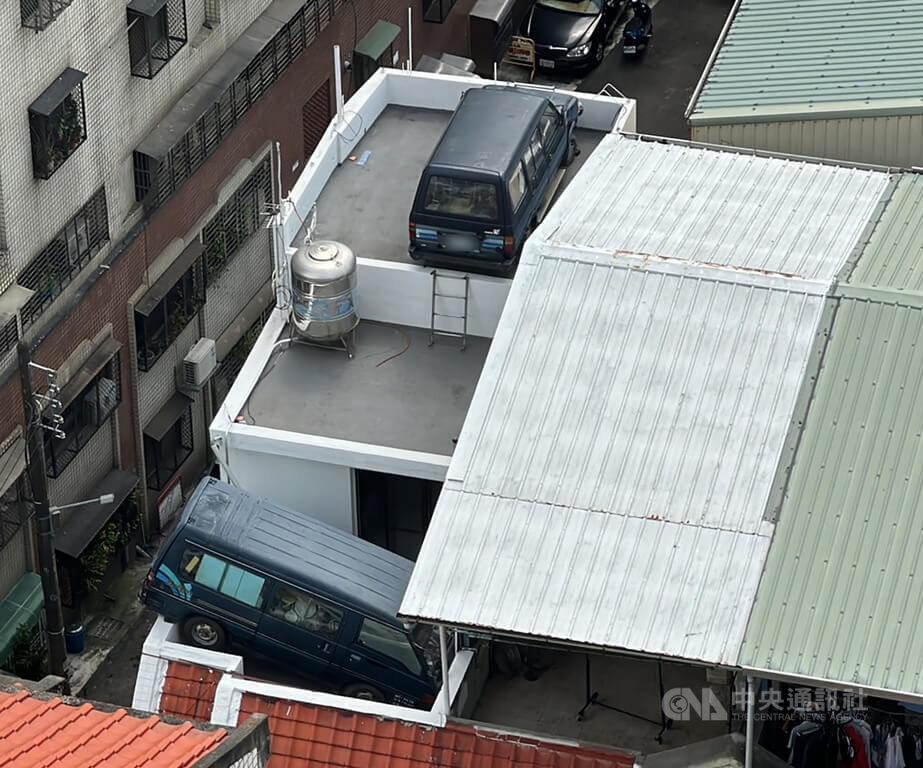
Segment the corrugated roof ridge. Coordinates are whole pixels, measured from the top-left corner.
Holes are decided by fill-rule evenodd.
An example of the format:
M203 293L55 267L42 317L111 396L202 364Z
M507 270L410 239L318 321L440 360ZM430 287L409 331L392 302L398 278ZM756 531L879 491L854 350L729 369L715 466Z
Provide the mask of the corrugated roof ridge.
M760 537L766 537L771 535L764 530L750 532L742 531L737 528L718 525L713 525L697 522L667 520L657 515L634 515L627 512L615 511L598 508L588 508L573 505L494 492L490 493L462 488L454 488L458 493L480 498L520 502L531 505L540 505L562 510L576 510L596 514L640 520L649 520L681 527L701 528L707 530L723 531L743 535L750 535Z

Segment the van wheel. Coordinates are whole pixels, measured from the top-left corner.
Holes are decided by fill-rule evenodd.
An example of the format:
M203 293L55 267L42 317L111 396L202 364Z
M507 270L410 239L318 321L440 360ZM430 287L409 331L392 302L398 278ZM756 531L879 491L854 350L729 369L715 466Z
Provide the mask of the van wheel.
M225 647L226 637L225 632L219 623L210 618L199 616L194 616L185 620L182 626L182 634L185 640L193 645L211 650L220 650Z
M342 691L343 695L364 700L380 702L384 701L384 695L376 688L366 683L353 683L345 686Z

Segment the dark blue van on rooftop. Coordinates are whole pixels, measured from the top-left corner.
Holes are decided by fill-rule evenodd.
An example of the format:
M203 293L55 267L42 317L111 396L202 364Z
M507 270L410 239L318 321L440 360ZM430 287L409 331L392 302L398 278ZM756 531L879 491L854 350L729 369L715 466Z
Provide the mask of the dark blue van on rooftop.
M440 685L439 647L430 626L421 625L408 630L396 616L412 570L412 562L310 517L277 506L212 478L205 478L191 496L179 524L161 548L141 590L141 600L169 621L180 625L184 641L214 651L234 645L263 656L311 678L322 679L346 695L411 706L430 708Z
M487 86L466 91L421 177L409 219L410 256L424 264L506 275L513 271L524 242L540 218L561 168L569 164L577 152L574 131L580 110L578 100L570 95L509 86Z

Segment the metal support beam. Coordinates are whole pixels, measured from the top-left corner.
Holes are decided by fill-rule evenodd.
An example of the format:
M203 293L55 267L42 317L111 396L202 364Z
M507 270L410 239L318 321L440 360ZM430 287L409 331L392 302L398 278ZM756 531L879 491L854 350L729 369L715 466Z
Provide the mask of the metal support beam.
M447 643L445 628L443 625L439 625L439 632L440 652L442 679L442 689L444 700L445 716L451 715L451 699Z
M746 731L745 754L745 768L752 768L753 764L753 740L754 720L755 694L753 686L753 677L749 675L746 678Z

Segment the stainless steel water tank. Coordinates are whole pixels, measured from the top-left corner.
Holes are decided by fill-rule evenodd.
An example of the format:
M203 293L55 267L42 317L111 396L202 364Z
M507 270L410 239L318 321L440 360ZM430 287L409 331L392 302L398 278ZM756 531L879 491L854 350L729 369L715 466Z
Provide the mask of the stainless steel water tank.
M356 259L352 250L342 243L331 241L307 242L299 248L292 260L293 309L292 320L298 335L307 340L318 342L333 342L341 339L355 329L359 321L354 299L356 280Z

